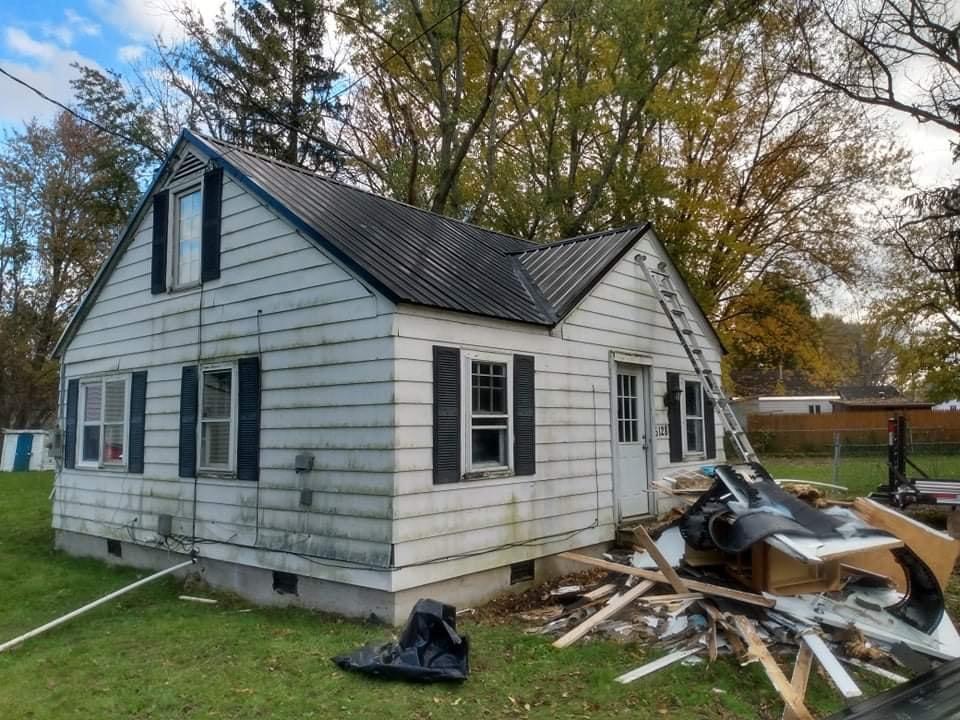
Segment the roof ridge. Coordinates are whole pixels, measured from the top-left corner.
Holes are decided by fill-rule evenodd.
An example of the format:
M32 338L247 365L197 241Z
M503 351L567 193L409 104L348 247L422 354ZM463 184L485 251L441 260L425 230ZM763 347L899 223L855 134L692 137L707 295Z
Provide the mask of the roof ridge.
M517 251L511 251L509 255L521 255L570 244L601 238L613 234L622 233L630 230L643 229L647 227L649 223L645 221L630 224L609 229L597 231L546 243L538 244L534 247L525 250Z
M308 169L259 152L247 149L226 141L213 138L198 132L190 130L190 134L204 141L228 148L232 151L244 153L283 168L289 169L317 180L330 183L417 211L421 213L459 224L533 246L537 245L517 236L439 213L401 201L373 191ZM511 251L503 254L508 255L525 251Z

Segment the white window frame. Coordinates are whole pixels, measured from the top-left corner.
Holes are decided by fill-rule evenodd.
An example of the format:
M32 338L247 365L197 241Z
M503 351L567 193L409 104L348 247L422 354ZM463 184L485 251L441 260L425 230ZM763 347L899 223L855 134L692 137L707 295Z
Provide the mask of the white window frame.
M465 470L463 479L473 479L493 476L498 477L512 474L514 465L513 449L514 423L513 390L513 355L509 354L473 351L464 351L461 370L461 413L462 417L461 434L463 439L462 446L462 466ZM474 361L495 363L505 365L506 399L506 415L507 419L506 438L506 448L507 464L495 466L485 465L474 467L472 460L473 453L472 430L473 413L472 392L472 366Z
M682 376L680 380L682 389L680 406L682 422L681 429L683 444L683 457L700 458L706 457L706 428L705 417L706 409L705 394L703 383L699 377L691 376ZM692 416L688 419L697 420L701 423L702 430L703 448L698 450L689 448L688 444L687 425L688 418L686 400L687 382L696 383L700 389L700 398L701 416Z
M198 472L207 475L234 475L236 471L236 450L238 419L238 375L236 362L227 362L200 366L198 382L197 429L197 444L196 448ZM203 465L203 408L204 372L231 370L231 405L228 464L224 466L209 466Z
M76 467L81 468L126 471L129 461L129 435L131 378L129 374L113 374L109 375L80 378L77 408L77 429L75 447ZM123 418L123 462L103 462L104 423L103 417L106 404L106 382L124 381ZM97 422L85 420L86 400L86 386L99 385L101 389L101 399L100 418ZM84 428L91 425L97 425L99 429L97 460L84 460L83 448ZM119 423L106 423L114 425Z
M172 291L190 289L197 287L202 283L202 230L203 196L203 179L191 176L180 182L167 188L170 199L168 214L167 286ZM179 199L195 192L200 192L201 208L201 236L199 240L201 244L200 259L201 264L200 275L196 280L185 283L181 283L178 276L179 264Z

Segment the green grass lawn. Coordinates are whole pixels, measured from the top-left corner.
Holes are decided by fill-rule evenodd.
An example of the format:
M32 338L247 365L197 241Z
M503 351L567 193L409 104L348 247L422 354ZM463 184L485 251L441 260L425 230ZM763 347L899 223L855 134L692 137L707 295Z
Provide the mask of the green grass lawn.
M256 609L242 614L243 604L224 596L216 607L178 601L179 582L163 578L0 656L0 719L117 718L341 718L615 718L647 719L780 718L781 705L757 663L741 669L731 658L695 667L676 666L624 687L612 678L652 658L640 645L595 641L556 651L545 638L524 635L520 626L462 623L461 629L472 637L472 676L459 686L415 686L374 680L340 671L329 658L389 634L387 629L299 610ZM73 558L53 551L48 499L52 480L49 473L0 473L0 641L12 638L142 576L138 571ZM815 673L808 696L810 707L820 714L840 707L838 696ZM870 678L860 677L865 691L878 691Z
M873 455L864 457L852 456L842 457L839 463L836 482L833 473L833 460L829 457L762 457L761 461L774 477L836 483L848 487L850 496L865 496L887 481L887 464L885 456ZM960 454L948 455L921 455L911 456L912 460L932 477L960 479ZM908 467L908 476L915 477L920 475Z

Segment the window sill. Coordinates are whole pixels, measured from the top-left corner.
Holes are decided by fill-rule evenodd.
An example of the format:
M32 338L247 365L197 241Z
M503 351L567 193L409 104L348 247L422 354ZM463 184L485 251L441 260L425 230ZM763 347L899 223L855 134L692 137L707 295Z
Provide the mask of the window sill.
M84 464L77 463L73 469L74 470L105 472L118 473L127 473L127 465L106 465Z
M198 479L226 480L231 481L237 480L237 476L235 472L231 471L220 471L204 469L199 469L197 475Z
M180 285L172 285L168 286L168 294L172 294L199 289L202 284L201 280L196 282Z
M508 477L513 477L513 470L507 466L480 470L474 470L463 474L460 481L467 481L501 479Z

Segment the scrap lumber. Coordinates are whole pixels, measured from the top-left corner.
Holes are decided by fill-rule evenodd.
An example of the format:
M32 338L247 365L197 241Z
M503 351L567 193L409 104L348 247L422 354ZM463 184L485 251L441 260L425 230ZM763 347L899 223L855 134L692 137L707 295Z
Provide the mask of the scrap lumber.
M626 684L657 671L697 653L703 648L695 648L675 651L615 678L615 682Z
M960 552L960 542L947 534L936 530L895 510L867 498L856 498L853 507L871 526L890 532L901 540L929 566L942 588L947 586ZM906 580L902 569L890 553L885 551L872 551L846 556L844 562L852 566L890 577L900 591L906 591Z
M800 634L799 639L803 646L809 647L823 669L830 678L832 682L842 695L848 700L861 697L863 693L820 637L811 630Z
M691 600L699 600L703 599L703 593L698 593L684 592L682 593L677 593L658 595L653 595L642 598L642 602L647 603L667 603Z
M801 698L805 698L810 673L812 666L813 654L808 645L801 642L795 663L791 680L791 684L797 693ZM781 720L797 720L797 717L788 706L785 705Z
M803 698L789 681L759 636L753 622L747 617L740 615L734 615L733 622L739 634L747 645L748 656L759 661L774 687L794 716L798 720L814 720L804 703Z
M588 592L583 593L581 597L589 601L597 600L612 594L616 591L617 587L615 584L609 583L600 586Z
M629 590L622 595L613 597L606 606L571 630L553 643L553 647L560 648L567 647L586 635L597 625L613 616L646 592L653 588L655 583L651 581L644 581Z
M634 536L642 548L647 551L676 593L685 593L689 591L687 586L664 556L660 549L648 534L643 526L639 525L634 530Z
M840 659L842 662L872 673L898 684L902 684L908 682L908 678L872 664L855 658L849 658L845 657Z
M711 664L716 661L718 657L717 623L713 615L708 615L708 630L707 637L708 659Z
M775 600L755 594L695 580L684 579L684 583L690 591L696 592L717 597L721 597L761 607L770 608L775 606ZM663 584L670 584L664 573L641 569L572 552L559 553L561 558L578 562L633 576Z

